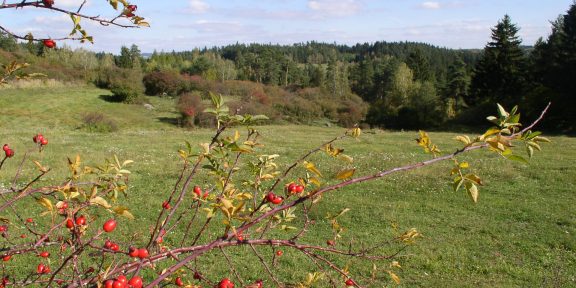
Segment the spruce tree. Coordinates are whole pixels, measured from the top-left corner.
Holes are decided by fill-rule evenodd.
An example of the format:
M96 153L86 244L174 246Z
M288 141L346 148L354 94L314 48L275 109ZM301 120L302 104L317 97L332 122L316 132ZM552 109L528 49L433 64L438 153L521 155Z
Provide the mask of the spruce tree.
M509 106L515 104L522 102L522 96L525 91L527 62L523 51L520 46L522 41L517 35L519 28L513 23L508 15L505 15L492 30L491 40L486 46L483 52L483 56L477 64L475 68L475 74L472 79L471 90L472 93L467 102L471 104L476 105L488 102L498 102Z

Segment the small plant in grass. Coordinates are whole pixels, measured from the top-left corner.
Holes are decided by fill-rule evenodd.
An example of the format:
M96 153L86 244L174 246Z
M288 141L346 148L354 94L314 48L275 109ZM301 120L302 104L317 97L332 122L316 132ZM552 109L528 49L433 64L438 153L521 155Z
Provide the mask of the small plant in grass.
M117 126L116 122L111 119L109 119L103 114L99 112L89 112L82 117L83 124L82 128L87 130L91 132L98 132L102 133L107 132L114 132L118 130L118 126Z
M146 226L131 230L133 234L120 238L118 230L130 231L130 208L122 205L122 195L128 195L128 167L132 161L121 161L116 157L99 165L84 166L79 156L67 160L69 176L54 184L39 182L52 171L43 165L39 153L49 153L48 135L33 135L29 151L16 151L9 142L4 147L3 164L21 156L15 171L0 170L1 176L16 179L10 187L1 188L0 215L6 224L0 227L3 264L28 254L37 259L33 267L15 267L4 264L2 279L16 286L41 285L45 286L154 287L166 285L197 287L266 287L270 286L311 287L363 287L377 285L384 274L392 282L400 283L398 256L421 235L416 229L400 231L389 239L378 239L371 243L357 243L346 231L341 219L355 212L349 209L330 212L326 217L332 234L329 240L306 237L319 226L313 213L319 203L326 201L324 194L338 191L338 197L347 197L344 191L348 186L447 161L455 162L452 170L454 189L465 189L475 203L479 198L479 187L483 184L479 175L469 172L470 164L459 159L460 155L474 150L488 149L510 160L527 161L514 150L522 142L529 158L548 140L532 130L534 124L524 127L519 122L519 115L515 108L508 112L498 104L498 115L488 119L496 125L474 138L464 135L456 137L463 147L446 155L425 131L420 132L417 142L432 158L364 175L356 168L352 155L345 154L340 143L346 139L355 139L361 136L361 129L353 128L304 153L284 168L277 161L281 155L259 153L261 134L250 125L267 117L256 115L230 115L222 97L212 94L212 107L205 110L217 123L214 136L195 148L189 143L177 153L182 167L174 186L167 189L164 199L158 204L158 215ZM289 254L300 254L315 267L292 271L301 278L285 278L281 271L284 260ZM245 247L241 253L248 253L253 261L250 265L260 265L265 273L256 281L240 267L248 255L238 256L236 247ZM19 201L34 201L45 210L30 221L16 208ZM228 268L228 272L216 275L204 272L208 269L201 260L209 254L220 255L213 264ZM318 157L332 159L339 170L332 175L317 162ZM374 267L372 272L361 271L339 258L368 263ZM37 174L25 178L20 171L29 163L35 167ZM23 229L27 237L22 238L12 230ZM202 174L209 180L198 181ZM244 133L239 127L247 125Z

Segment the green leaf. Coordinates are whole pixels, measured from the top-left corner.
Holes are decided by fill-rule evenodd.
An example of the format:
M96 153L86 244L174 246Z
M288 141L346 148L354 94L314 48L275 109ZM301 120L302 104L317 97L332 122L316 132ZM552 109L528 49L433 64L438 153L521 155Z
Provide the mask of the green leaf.
M524 158L518 155L512 155L514 154L505 156L507 159L514 161L516 161L528 164L529 162Z
M497 104L498 112L499 116L502 117L508 117L508 114L504 108L499 104Z

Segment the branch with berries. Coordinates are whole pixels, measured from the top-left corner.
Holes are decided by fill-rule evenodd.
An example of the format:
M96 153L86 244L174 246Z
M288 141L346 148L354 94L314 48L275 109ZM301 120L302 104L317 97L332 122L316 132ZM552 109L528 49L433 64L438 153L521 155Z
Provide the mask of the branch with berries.
M69 15L72 25L72 29L69 35L52 38L39 38L30 33L23 35L14 32L8 28L0 25L0 30L17 39L32 42L39 42L48 48L55 48L58 41L69 40L93 43L94 39L87 32L81 24L82 19L98 23L103 26L113 26L125 28L132 28L149 27L149 23L145 19L137 14L137 5L131 4L124 0L107 0L112 8L117 11L115 16L111 18L105 18L98 15L92 16L83 12L87 0L85 0L74 10L62 8L58 6L57 0L52 0L30 1L24 0L11 3L3 2L0 6L0 10L13 9L20 9L28 7L53 11L60 13Z

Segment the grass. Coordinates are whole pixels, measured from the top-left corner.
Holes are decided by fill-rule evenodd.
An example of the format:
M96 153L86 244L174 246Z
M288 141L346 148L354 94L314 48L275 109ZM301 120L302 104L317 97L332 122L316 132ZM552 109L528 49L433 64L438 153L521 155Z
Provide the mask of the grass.
M368 244L386 240L397 233L415 227L424 236L405 250L398 259L402 268L393 270L402 278L401 287L576 287L576 190L575 183L576 139L554 135L552 145L545 145L543 153L538 153L529 165L504 160L486 151L474 152L463 157L485 181L485 186L481 187L480 202L474 205L463 191L455 193L450 187L449 162L356 185L343 190L327 194L311 214L316 220L305 240L321 245L331 236L329 224L323 216L348 208L352 210L338 220L346 228L339 246L351 240ZM137 218L133 222L122 221L117 235L126 243L134 232L147 237L149 226L178 175L180 164L176 153L185 140L195 143L207 142L212 132L206 129L184 130L172 124L178 118L172 99L148 98L157 109L150 111L139 105L128 105L103 101L108 91L87 87L48 88L0 90L0 142L12 144L19 158L31 145L31 136L41 131L51 142L42 156L33 156L54 169L42 184L60 182L66 174L65 159L80 154L88 165L117 154L121 159L134 159L128 199L120 199L127 204ZM359 141L347 140L341 144L354 159L358 176L430 158L415 144L416 132L373 132L363 134ZM281 155L279 162L285 166L304 152L344 131L339 128L299 126L260 126L259 130L266 145L261 153L277 153ZM297 252L285 250L275 271L282 280L292 283L303 280L305 272L318 270ZM229 254L240 256L233 261L248 279L264 278L268 286L273 286L247 247L230 249ZM92 133L82 128L82 115L89 112L101 112L119 124L119 131L111 133ZM218 251L200 259L199 266L214 279L229 273ZM348 264L355 278L363 279L369 276L371 265L339 258L335 261L342 266ZM459 146L452 139L456 134L435 131L430 137L445 151L454 151ZM377 280L370 287L393 286L386 271L390 261L377 263ZM338 172L337 163L322 156L313 156L313 160L327 176ZM7 186L18 161L8 161L0 172L0 185ZM36 204L21 203L27 217L34 217L43 210ZM181 231L165 237L168 244L181 240ZM14 265L31 265L37 261L15 260ZM271 254L268 247L259 251L268 258ZM32 167L24 174L32 176ZM390 252L386 246L381 252Z

